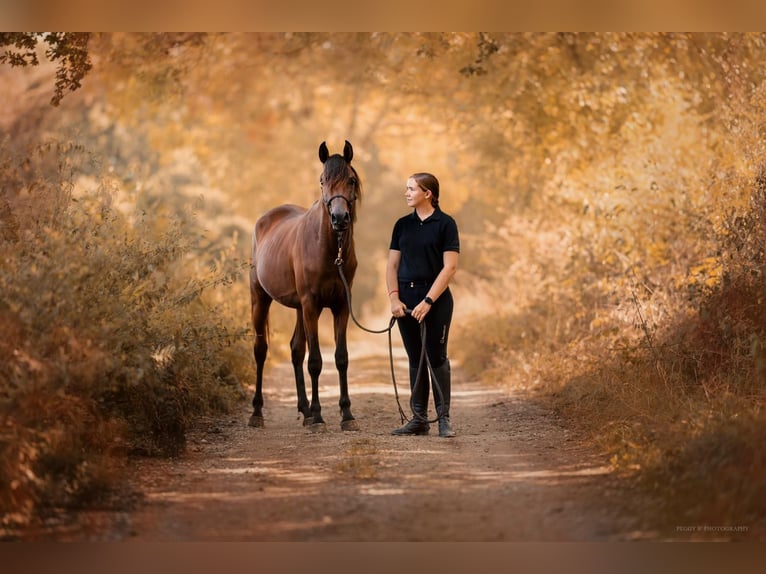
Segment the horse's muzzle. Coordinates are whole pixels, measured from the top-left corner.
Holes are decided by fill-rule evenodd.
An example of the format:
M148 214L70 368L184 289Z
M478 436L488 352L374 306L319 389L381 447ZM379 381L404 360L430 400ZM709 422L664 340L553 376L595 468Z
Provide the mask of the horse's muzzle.
M351 218L350 213L347 211L342 213L331 213L331 224L334 231L338 232L347 230L350 224Z

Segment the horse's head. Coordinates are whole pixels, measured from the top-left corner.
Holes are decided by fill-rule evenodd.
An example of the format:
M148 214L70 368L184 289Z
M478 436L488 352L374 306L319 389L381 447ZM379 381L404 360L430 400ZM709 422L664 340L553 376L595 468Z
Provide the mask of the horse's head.
M328 211L333 231L345 231L356 218L355 205L357 201L361 201L361 184L357 172L350 164L353 157L353 148L349 142L345 141L343 155L337 154L330 155L325 141L319 147L319 159L325 165L320 180L322 200Z

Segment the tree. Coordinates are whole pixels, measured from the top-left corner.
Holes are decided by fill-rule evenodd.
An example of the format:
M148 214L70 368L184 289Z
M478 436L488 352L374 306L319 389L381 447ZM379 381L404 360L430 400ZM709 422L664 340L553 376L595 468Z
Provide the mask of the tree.
M51 62L57 62L56 77L54 93L50 103L57 107L63 98L66 91L73 91L81 87L81 81L92 67L87 47L91 33L70 33L54 32L46 33L24 32L0 33L0 48L5 49L0 55L0 63L9 64L14 67L39 66L38 45L41 41L48 45L44 54Z

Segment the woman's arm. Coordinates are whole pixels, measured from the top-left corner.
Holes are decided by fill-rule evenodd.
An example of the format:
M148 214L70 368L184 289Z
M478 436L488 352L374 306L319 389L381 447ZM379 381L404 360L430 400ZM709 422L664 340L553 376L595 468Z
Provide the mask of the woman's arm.
M447 288L458 267L458 252L454 251L444 251L443 258L444 266L426 295L435 302L438 298ZM431 305L422 300L413 310L412 316L421 322L430 309Z
M399 297L398 286L398 270L401 259L401 251L391 249L389 254L386 271L386 280L387 290L391 304L391 311L394 317L404 317L406 306L401 301Z
M444 251L443 256L444 266L435 280L428 293L427 296L435 301L447 288L458 267L458 252L452 251Z

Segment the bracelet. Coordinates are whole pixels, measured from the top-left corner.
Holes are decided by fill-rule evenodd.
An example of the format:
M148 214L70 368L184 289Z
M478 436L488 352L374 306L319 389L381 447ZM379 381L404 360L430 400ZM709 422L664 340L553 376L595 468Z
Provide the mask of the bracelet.
M389 298L393 293L399 293L399 290L397 289L393 290L388 293Z
M424 302L428 304L430 306L434 304L434 301L428 296L427 295L424 299Z

